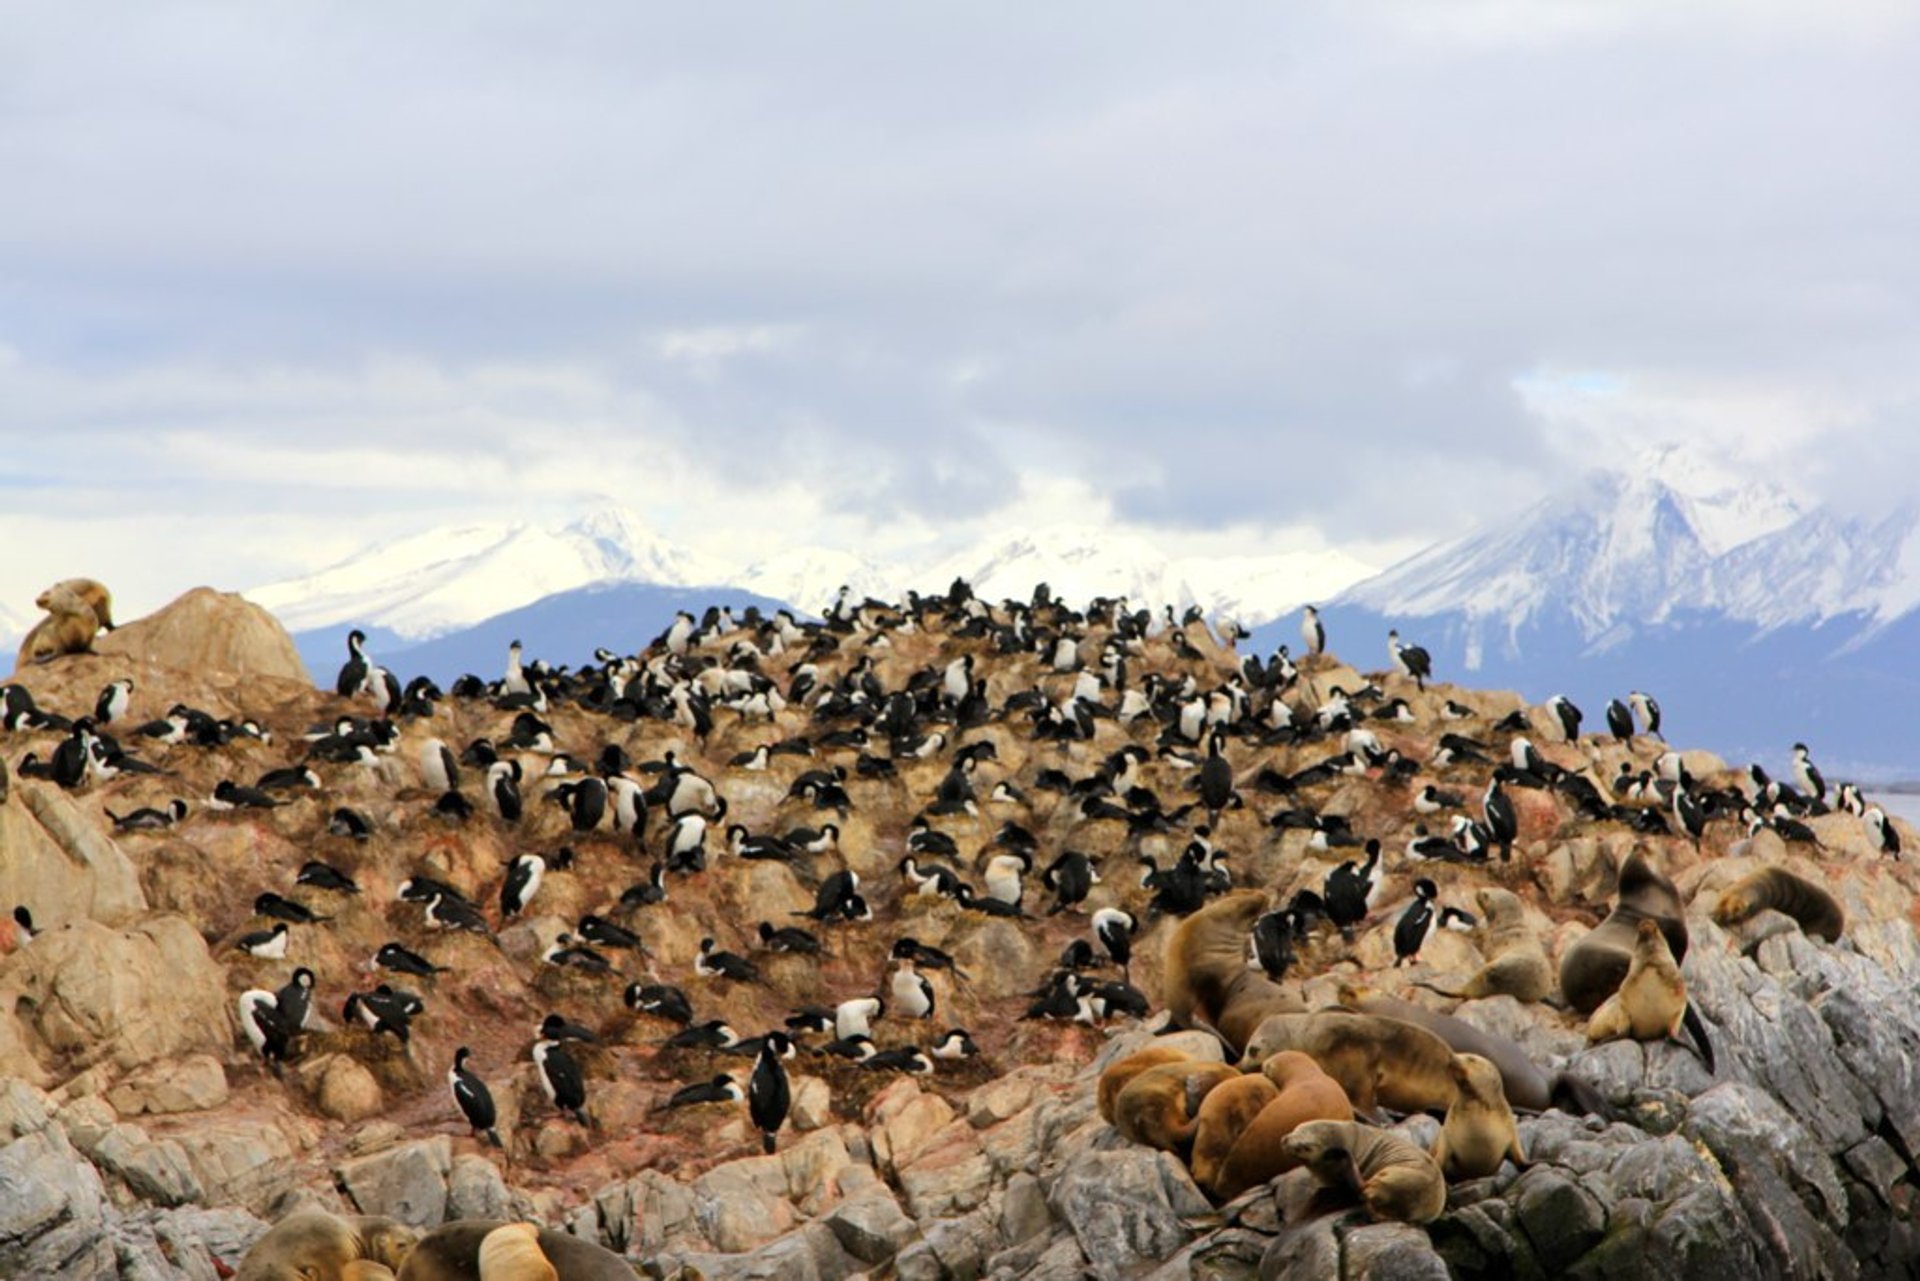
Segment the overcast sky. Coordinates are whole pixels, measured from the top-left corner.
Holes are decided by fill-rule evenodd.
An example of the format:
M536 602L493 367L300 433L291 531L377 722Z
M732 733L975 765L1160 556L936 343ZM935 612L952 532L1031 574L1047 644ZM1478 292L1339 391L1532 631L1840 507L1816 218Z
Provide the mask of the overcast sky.
M608 493L684 541L743 559L803 540L872 553L1029 521L1113 519L1191 546L1343 547L1378 563L1532 500L1581 469L1666 438L1700 439L1749 471L1868 507L1913 492L1920 459L1920 20L1911 4L1573 3L639 5L99 5L67 1L0 8L0 601L18 611L53 577L91 572L138 608L197 582L243 588L340 558L377 536L473 516L549 516Z

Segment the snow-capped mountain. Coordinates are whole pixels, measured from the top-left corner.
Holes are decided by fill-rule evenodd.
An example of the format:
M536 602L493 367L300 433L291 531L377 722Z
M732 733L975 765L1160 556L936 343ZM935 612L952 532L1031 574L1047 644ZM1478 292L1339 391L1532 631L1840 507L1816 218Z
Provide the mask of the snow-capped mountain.
M1198 605L1210 616L1257 626L1305 602L1322 599L1365 576L1370 567L1343 552L1295 552L1217 557L1170 557L1145 536L1092 526L1059 524L989 541L948 557L914 577L921 590L944 590L954 577L964 577L983 599L1029 598L1035 585L1045 581L1058 599L1080 603L1097 596L1124 597L1139 607Z
M32 619L0 604L0 646L11 648L24 638L33 625Z
M1636 687L1654 690L1689 740L1778 765L1792 741L1824 736L1853 755L1831 763L1876 778L1920 777L1920 737L1906 728L1920 720L1920 684L1908 674L1908 648L1920 631L1920 507L1914 504L1873 520L1844 517L1764 483L1743 483L1686 451L1668 448L1638 458L1625 471L1593 474L1503 523L1425 551L1348 590L1325 609L1331 647L1368 668L1385 666L1384 635L1390 627L1430 649L1439 678L1515 688L1536 699L1566 692L1596 721L1606 701ZM1288 618L1258 632L1255 645L1298 644L1295 623Z
M631 511L609 506L557 527L526 523L445 527L385 542L313 575L247 591L247 598L275 613L291 631L300 632L350 623L383 627L408 640L423 640L463 628L556 593L603 582L641 582L666 586L688 586L721 582L717 570L699 557L658 537Z
M899 597L901 574L863 556L825 547L810 546L791 549L754 562L735 573L724 575L725 581L753 593L789 603L816 616L833 600L840 586L847 585L858 599L870 596L892 599Z

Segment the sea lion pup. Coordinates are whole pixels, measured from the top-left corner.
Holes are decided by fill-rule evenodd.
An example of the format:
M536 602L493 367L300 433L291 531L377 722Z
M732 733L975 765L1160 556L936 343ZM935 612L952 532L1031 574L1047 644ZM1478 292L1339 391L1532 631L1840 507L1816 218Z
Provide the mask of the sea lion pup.
M1270 907L1264 891L1245 890L1227 894L1184 919L1169 937L1165 958L1162 1002L1176 1026L1215 1030L1237 1054L1250 1034L1268 1014L1305 1010L1298 997L1249 965L1248 948L1253 922Z
M91 611L99 627L110 632L116 628L112 618L111 597L104 585L95 580L84 578L73 578L58 582L41 593L36 599L36 606L51 613L79 613Z
M1116 1061L1103 1071L1097 1086L1097 1105L1100 1116L1110 1124L1114 1124L1114 1103L1121 1091L1144 1071L1154 1067L1192 1060L1194 1056L1177 1048L1163 1045L1148 1047Z
M1676 962L1683 960L1689 943L1681 903L1674 885L1654 868L1640 849L1633 850L1620 869L1617 904L1601 924L1570 946L1562 958L1559 977L1561 989L1569 1005L1581 1014L1590 1014L1621 985L1631 961L1637 924L1644 918L1658 922Z
M488 1219L469 1219L450 1222L424 1235L398 1271L398 1281L544 1281L551 1276L559 1281L634 1281L635 1269L618 1255L585 1239L552 1229ZM529 1232L549 1271L499 1271L502 1266L525 1268L537 1262L521 1243L528 1239ZM506 1227L517 1229L495 1240L491 1256L484 1248L490 1239ZM488 1271L490 1257L496 1269Z
M237 1281L368 1281L391 1276L415 1246L417 1236L412 1229L391 1219L374 1216L341 1216L322 1211L308 1211L286 1216L255 1243L244 1257L236 1274Z
M1230 1064L1195 1061L1159 1065L1142 1072L1122 1089L1115 1100L1113 1126L1124 1138L1169 1152L1184 1153L1193 1140L1200 1108L1207 1094L1217 1086L1240 1077L1240 1070Z
M1637 927L1635 952L1627 975L1620 988L1597 1009L1588 1023L1587 1036L1590 1044L1627 1037L1643 1041L1667 1039L1686 1045L1679 1035L1689 1006L1685 982L1657 922L1642 920ZM1704 1052L1701 1056L1712 1071L1712 1059Z
M1612 1113L1595 1085L1575 1072L1563 1071L1548 1075L1515 1041L1483 1030L1461 1018L1400 999L1379 995L1348 982L1337 988L1341 1007L1413 1023L1435 1033L1457 1054L1473 1054L1491 1061L1501 1074L1504 1095L1513 1107L1533 1113L1557 1106L1572 1115L1598 1115L1612 1120Z
M1439 1115L1452 1105L1457 1092L1448 1068L1455 1053L1439 1036L1423 1027L1400 1020L1334 1008L1307 1014L1281 1014L1267 1017L1249 1040L1241 1066L1251 1071L1280 1050L1296 1050L1308 1054L1342 1088L1356 1112L1372 1114L1381 1106L1401 1112L1431 1111Z
M1197 1117L1189 1165L1194 1181L1203 1188L1211 1188L1234 1145L1261 1112L1278 1097L1279 1090L1270 1078L1262 1073L1240 1075L1213 1088L1202 1101Z
M1220 1202L1230 1201L1252 1187L1267 1182L1299 1164L1283 1147L1282 1140L1302 1124L1317 1120L1353 1121L1352 1106L1341 1088L1310 1056L1296 1051L1282 1051L1265 1059L1260 1074L1276 1087L1276 1097L1266 1105L1238 1137L1216 1173L1209 1189Z
M1528 1003L1541 1001L1554 990L1554 972L1544 949L1534 931L1526 924L1520 899L1509 891L1494 887L1482 887L1475 895L1483 916L1476 931L1482 952L1489 957L1488 962L1459 988L1448 988L1435 983L1423 984L1446 995L1472 999L1507 994Z
M1828 943L1837 942L1844 928L1845 920L1843 909L1832 895L1819 886L1783 868L1763 866L1724 892L1715 903L1711 914L1716 923L1726 926L1735 925L1766 909L1777 910L1793 918L1806 936L1823 938Z
M1446 1180L1432 1157L1401 1137L1357 1122L1322 1121L1304 1123L1282 1141L1282 1147L1323 1186L1355 1193L1373 1218L1425 1225L1437 1219L1446 1207Z
M1504 1159L1512 1159L1516 1166L1524 1169L1528 1163L1520 1144L1514 1116L1504 1091L1498 1067L1480 1055L1456 1054L1450 1069L1459 1094L1449 1108L1431 1154L1448 1180L1481 1178L1497 1173Z

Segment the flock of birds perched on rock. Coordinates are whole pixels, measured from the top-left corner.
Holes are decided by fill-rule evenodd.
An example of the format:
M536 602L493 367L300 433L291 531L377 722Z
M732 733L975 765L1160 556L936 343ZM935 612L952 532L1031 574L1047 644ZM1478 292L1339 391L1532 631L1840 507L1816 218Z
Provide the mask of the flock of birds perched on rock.
M1273 1069L1232 1093L1230 1136L1207 1141L1210 1191L1235 1190L1264 1165L1232 1159L1232 1137L1258 1131L1267 1158L1286 1147L1259 1116L1282 1103L1308 1119L1348 1125L1394 1099L1328 1098L1313 1065L1343 1076L1310 1035L1265 1020L1307 1016L1298 980L1373 965L1416 966L1437 932L1505 933L1494 960L1450 996L1495 989L1547 1000L1553 976L1511 893L1482 887L1472 913L1448 897L1468 885L1530 877L1516 849L1568 831L1616 829L1657 844L1772 832L1791 847L1819 848L1814 819L1845 810L1888 856L1900 854L1900 831L1850 784L1831 789L1800 745L1790 785L1757 767L1701 778L1661 739L1658 703L1640 692L1606 706L1606 735L1582 735L1583 713L1565 698L1496 712L1468 692L1435 686L1428 652L1390 633L1387 670L1371 679L1339 663L1312 608L1302 617L1303 652L1240 657L1193 612L1159 616L1104 598L1076 610L1040 586L1029 601L985 602L961 583L892 604L840 595L817 623L788 614L684 613L638 654L601 650L577 669L527 660L516 641L499 679L405 680L375 661L356 630L319 724L281 728L176 704L143 721L133 680L112 680L86 715L42 708L24 682L0 686L0 727L32 741L13 773L103 797L103 816L126 840L183 839L223 822L285 823L306 854L273 884L229 887L252 915L226 939L238 973L260 979L235 998L242 1032L275 1073L324 1033L358 1057L413 1056L415 1024L434 1021L439 992L503 965L518 977L521 1004L556 998L522 1050L454 1015L446 1087L476 1137L501 1145L499 1110L478 1062L512 1051L557 1115L593 1128L597 1082L630 1075L636 1046L652 1067L751 1059L746 1073L689 1071L657 1084L643 1115L743 1102L767 1152L789 1117L795 1060L933 1077L1017 1059L1019 1027L1154 1019L1213 1032L1236 1056L1264 1034ZM1186 1154L1205 1123L1188 1059L1167 1059L1182 1102L1159 1128L1128 1119L1122 1131ZM1444 1112L1466 1097L1492 1109L1482 1055L1451 1043L1420 1106ZM1284 1150L1318 1170L1405 1161L1369 1137L1318 1132ZM1625 946L1614 988L1677 971L1679 947ZM404 835L419 862L383 897L361 883L383 845ZM220 778L203 798L158 797L190 759ZM382 939L356 965L327 931ZM46 924L22 903L12 908L20 943ZM1654 1034L1615 1008L1606 1026L1625 1036ZM1055 957L1016 979L1006 957ZM117 810L113 797L134 789L156 802ZM1361 1018L1366 994L1352 992L1339 1017ZM1511 1103L1546 1107L1546 1085ZM1295 1106L1310 1085L1323 1106Z

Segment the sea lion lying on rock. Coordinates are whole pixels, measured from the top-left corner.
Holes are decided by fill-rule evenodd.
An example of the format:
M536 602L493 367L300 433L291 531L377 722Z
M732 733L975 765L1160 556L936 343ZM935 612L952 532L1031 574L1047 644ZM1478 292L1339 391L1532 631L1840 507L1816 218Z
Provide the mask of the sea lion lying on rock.
M1445 1209L1447 1192L1441 1169L1428 1154L1401 1137L1357 1122L1313 1121L1298 1127L1281 1145L1325 1187L1355 1193L1373 1218L1423 1225L1436 1220Z
M1783 913L1796 921L1804 934L1833 943L1839 940L1845 925L1844 911L1834 896L1819 886L1783 868L1765 867L1757 870L1724 892L1715 903L1711 914L1716 923L1726 926L1739 924L1763 910L1772 909Z
M1241 1065L1249 1071L1259 1067L1268 1057L1282 1050L1298 1050L1310 1056L1338 1083L1357 1112L1369 1113L1382 1106L1402 1112L1430 1111L1440 1114L1452 1105L1457 1092L1449 1068L1455 1053L1441 1038L1425 1028L1396 1019L1331 1008L1309 1014L1278 1014L1265 1019L1249 1040Z
M471 1218L447 1223L424 1236L399 1270L398 1281L556 1281L634 1281L635 1269L618 1255L581 1237L531 1224Z
M286 1216L250 1247L236 1274L236 1281L376 1281L393 1276L416 1244L417 1234L410 1228L391 1219L375 1216L341 1216L322 1211L308 1211Z
M1265 1059L1260 1074L1276 1088L1275 1097L1258 1113L1237 1138L1217 1170L1209 1189L1219 1201L1231 1201L1249 1188L1269 1181L1299 1164L1281 1141L1306 1122L1321 1120L1352 1121L1354 1112L1343 1090L1309 1055L1295 1051L1281 1051Z
M1191 1060L1157 1065L1138 1074L1115 1096L1113 1127L1128 1140L1172 1152L1184 1153L1192 1143L1204 1098L1216 1087L1241 1076L1240 1070L1232 1065Z
M1122 1090L1144 1071L1167 1064L1193 1061L1193 1056L1182 1050L1169 1046L1150 1046L1111 1064L1102 1073L1096 1090L1097 1105L1100 1116L1111 1125L1115 1119L1115 1102Z
M1475 932L1481 951L1489 958L1483 967L1457 988L1430 983L1425 985L1446 995L1470 999L1506 994L1528 1003L1541 1001L1553 991L1554 972L1539 938L1525 920L1522 903L1512 892L1495 887L1482 887L1475 896L1483 916Z

